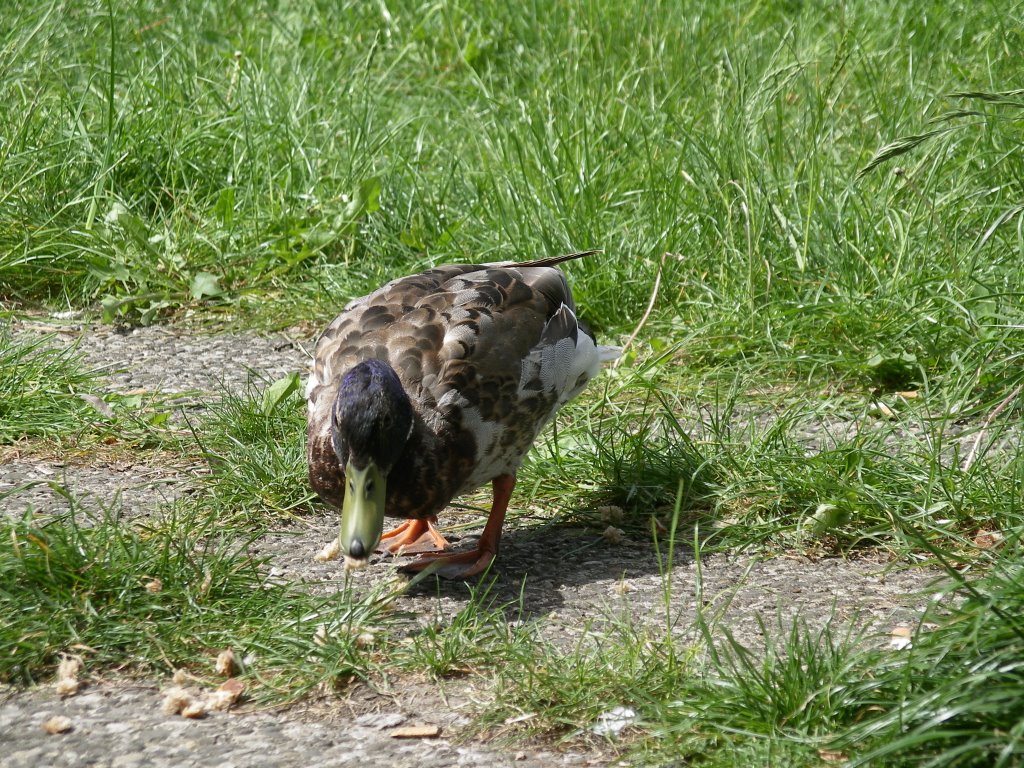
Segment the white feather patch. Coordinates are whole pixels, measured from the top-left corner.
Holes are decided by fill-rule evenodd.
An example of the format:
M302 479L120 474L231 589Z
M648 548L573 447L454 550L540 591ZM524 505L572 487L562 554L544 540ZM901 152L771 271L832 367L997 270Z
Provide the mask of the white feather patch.
M541 345L533 349L523 361L519 389L525 395L526 386L536 379L545 392L557 394L559 406L566 403L580 393L590 379L596 376L603 358L600 350L611 349L597 347L591 337L577 325L575 345L569 336L558 340L553 344ZM568 314L576 324L576 316L569 307L563 304L559 312Z

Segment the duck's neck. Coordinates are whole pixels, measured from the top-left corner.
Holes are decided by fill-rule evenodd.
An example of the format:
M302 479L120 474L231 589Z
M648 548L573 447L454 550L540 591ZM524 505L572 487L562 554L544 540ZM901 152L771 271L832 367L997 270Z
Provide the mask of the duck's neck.
M388 493L388 514L397 517L426 517L440 513L461 489L465 480L472 471L474 451L472 439L465 435L444 430L437 431L416 414L409 437L389 476Z

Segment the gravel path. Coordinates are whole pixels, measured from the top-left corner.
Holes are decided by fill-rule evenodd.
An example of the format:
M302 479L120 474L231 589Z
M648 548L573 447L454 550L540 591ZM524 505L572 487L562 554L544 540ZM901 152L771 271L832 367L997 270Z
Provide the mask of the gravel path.
M219 768L276 768L359 765L368 768L393 768L475 766L524 766L528 768L586 765L599 757L595 754L567 754L535 749L527 751L458 743L445 735L448 730L457 731L466 719L445 714L424 719L393 703L381 710L358 715L314 709L273 712L220 713L194 720L162 714L160 690L150 685L126 683L96 686L81 694L62 700L48 690L0 693L0 763L6 768L27 768L87 766L94 768L149 768L155 766L215 766ZM396 728L438 724L441 736L434 738L400 739L389 736ZM66 717L69 731L51 735L43 727L55 717Z
M614 765L613 755L581 745L569 753L555 753L536 747L509 749L481 742L459 743L458 736L472 713L451 703L469 697L439 697L433 687L404 684L384 698L333 700L290 711L221 713L196 721L161 714L159 681L90 684L80 695L60 700L51 688L0 691L0 763L4 766L273 766L312 765L412 766L507 765ZM522 604L524 614L509 618L537 619L543 636L557 643L572 644L583 634L599 639L604 629L622 618L662 628L670 621L680 634L688 633L698 600L696 565L691 554L679 551L670 576L672 600L666 616L664 581L656 554L647 540L607 541L596 528L533 523L513 525L507 531L492 593L498 603ZM887 570L884 563L828 559L813 562L804 557L765 559L716 555L702 561L704 604L724 612L727 624L740 641L759 646L761 625L787 624L798 615L813 625L834 618L884 629L913 622L925 606L911 596L936 575L919 570ZM292 371L305 372L309 340L239 334L200 337L177 329L147 328L124 334L108 329L36 324L15 325L17 335L55 331L54 345L78 343L88 365L106 370L110 390L181 393L243 387L252 370L272 380ZM49 459L12 455L0 467L0 493L17 490L0 503L8 514L22 514L28 505L47 514L66 508L67 500L46 484L52 480L71 489L85 506L116 505L133 515L151 514L163 502L187 490L195 474L187 468L165 466L156 460ZM269 556L275 577L304 582L309 589L326 592L339 589L339 564L315 562L313 556L336 532L336 518L329 515L292 523L256 542L257 553ZM464 583L426 583L402 598L408 611L449 617L465 606L470 592ZM403 741L388 734L395 725L440 725L441 737ZM382 561L354 575L367 588L392 574L394 564ZM70 718L71 731L58 735L46 734L41 726L55 714ZM481 518L457 512L454 517L483 524ZM425 700L432 719L417 719Z

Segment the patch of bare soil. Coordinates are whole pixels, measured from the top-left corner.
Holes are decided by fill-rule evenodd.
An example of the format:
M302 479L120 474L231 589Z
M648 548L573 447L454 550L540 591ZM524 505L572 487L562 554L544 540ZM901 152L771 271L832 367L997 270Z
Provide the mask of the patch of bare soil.
M368 768L447 768L457 766L522 766L532 768L607 764L607 757L596 751L561 752L544 748L518 749L461 740L457 737L468 721L465 715L456 714L434 690L412 688L389 695L376 695L372 708L334 701L330 707L317 703L280 710L215 712L197 719L165 714L161 708L163 696L155 684L121 682L92 685L76 696L61 699L50 689L0 692L0 761L6 768L38 768L42 766L84 766L130 768L197 766L269 768L358 765ZM56 720L63 729L53 734L44 726Z

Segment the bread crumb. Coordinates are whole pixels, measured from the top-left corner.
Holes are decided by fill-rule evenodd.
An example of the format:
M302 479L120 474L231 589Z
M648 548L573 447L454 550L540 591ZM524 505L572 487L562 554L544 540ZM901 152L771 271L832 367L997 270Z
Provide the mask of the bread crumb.
M363 631L356 636L355 643L358 648L367 648L373 645L375 641L375 635L371 632L367 631Z
M910 627L902 626L897 626L892 629L890 638L889 647L894 650L905 650L913 647L913 631Z
M235 700L231 693L224 691L211 691L206 698L206 704L211 711L227 711Z
M230 678L221 684L214 693L223 694L229 698L229 704L233 704L238 701L245 689L245 685L236 678Z
M186 718L191 719L200 719L205 717L207 713L206 705L203 701L193 700L181 710L181 715Z
M313 643L319 647L322 647L326 645L329 639L328 629L326 624L319 624L316 629L313 638Z
M868 411L870 415L888 420L893 420L897 418L897 413L888 405L881 401L876 401L869 406Z
M235 658L232 649L228 648L220 652L217 657L215 665L215 670L217 674L226 677L232 676L236 670Z
M209 692L206 697L206 704L209 709L215 711L226 711L237 702L244 690L244 684L235 678L231 678L219 686L216 690Z
M51 735L66 733L73 729L73 722L69 717L63 716L55 716L48 719L42 726L44 731Z
M165 691L163 701L161 705L161 711L167 715L173 715L182 713L185 708L193 703L194 699L192 695L183 688L176 686Z
M349 572L361 569L367 566L369 561L368 559L357 559L346 555L344 558L344 571Z
M81 684L78 679L78 675L84 666L80 657L64 655L59 663L57 671L57 681L55 687L56 691L62 698L75 695L78 691Z
M323 547L314 557L314 560L320 562L324 562L336 559L340 552L340 539L334 539Z
M245 686L242 682L234 678L230 678L223 683L215 690L208 693L205 700L208 708L214 711L225 711L238 701L244 691Z
M610 588L611 593L617 596L623 596L628 593L634 591L634 586L623 579L620 579L612 585L611 590Z
M78 691L81 685L79 680L75 678L61 678L56 684L55 689L57 694L62 698L75 695Z
M81 658L73 656L64 656L58 665L57 676L59 680L78 678L77 677L83 666Z
M609 543L615 545L623 543L625 539L625 533L622 529L609 525L602 534L602 537Z

